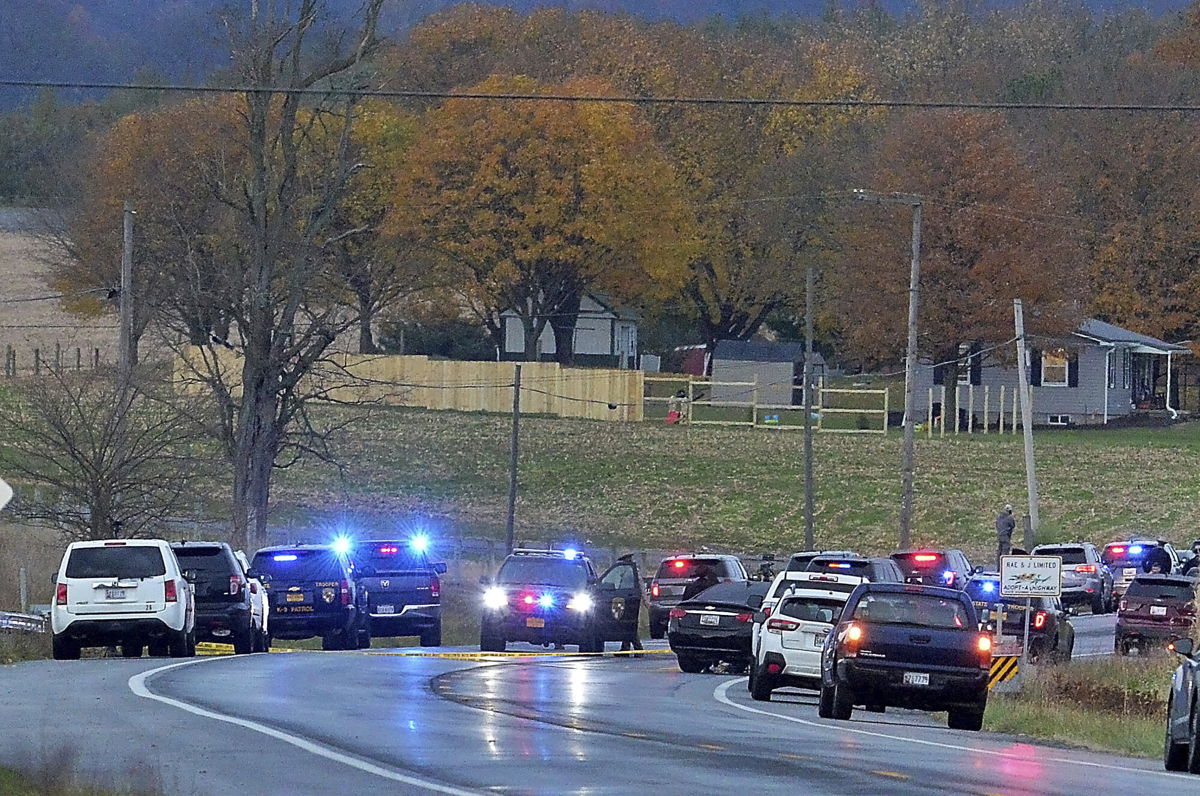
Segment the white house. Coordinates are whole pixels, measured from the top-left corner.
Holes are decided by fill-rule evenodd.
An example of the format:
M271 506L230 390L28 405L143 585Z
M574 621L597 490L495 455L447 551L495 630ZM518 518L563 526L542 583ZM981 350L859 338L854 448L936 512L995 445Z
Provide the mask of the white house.
M633 314L617 308L604 297L589 292L582 299L574 333L574 359L576 364L631 369L638 367L638 334L637 317ZM524 358L525 346L524 329L516 312L507 309L501 316L505 345L501 358L505 360L520 360ZM548 322L540 335L538 343L539 361L554 361L556 350L553 330Z

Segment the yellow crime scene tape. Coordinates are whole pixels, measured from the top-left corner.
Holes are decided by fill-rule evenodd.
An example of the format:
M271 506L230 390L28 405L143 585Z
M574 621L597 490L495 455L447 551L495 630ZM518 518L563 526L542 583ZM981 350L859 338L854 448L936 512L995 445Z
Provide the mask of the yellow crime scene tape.
M1006 682L1014 678L1018 672L1019 668L1019 656L999 656L992 659L988 685L989 690L999 683Z
M438 658L454 660L476 660L483 661L545 657L613 657L674 654L670 649L661 649L595 652L571 652L563 650L518 652L514 651L498 652L466 651L439 651L416 649L410 651L402 650L359 650L360 654L377 656ZM234 646L227 644L203 642L196 645L198 655L214 656L234 654ZM270 651L274 653L323 652L320 650L307 650L273 647Z

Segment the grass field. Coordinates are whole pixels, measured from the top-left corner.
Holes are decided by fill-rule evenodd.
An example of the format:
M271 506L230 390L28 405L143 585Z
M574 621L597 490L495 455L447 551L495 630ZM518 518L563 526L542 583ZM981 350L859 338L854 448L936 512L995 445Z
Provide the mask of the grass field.
M667 549L707 546L749 553L797 549L803 545L803 435L764 430L612 423L523 417L518 535L545 535L574 528L598 544ZM413 514L437 517L464 534L497 535L503 532L510 425L504 416L391 409L378 411L343 440L344 475L330 468L309 467L283 472L275 492L282 516L299 523L308 516L370 516L396 522ZM1200 423L1162 429L1038 432L1035 436L1042 502L1042 540L1081 538L1101 541L1133 531L1160 534L1186 544L1195 536L1196 473L1200 470ZM918 440L914 543L956 545L983 559L993 548L993 518L1005 502L1021 507L1026 493L1020 436L990 434ZM899 490L900 435L818 435L815 443L817 545L884 552L894 548Z

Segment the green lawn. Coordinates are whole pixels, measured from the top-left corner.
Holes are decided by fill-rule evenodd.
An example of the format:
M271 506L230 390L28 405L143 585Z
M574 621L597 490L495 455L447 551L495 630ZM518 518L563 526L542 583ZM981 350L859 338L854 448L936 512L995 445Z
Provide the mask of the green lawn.
M523 417L518 533L541 538L572 528L599 544L669 548L708 545L748 552L799 548L803 538L803 434L744 428L666 426L656 422L626 424ZM283 516L301 521L315 512L399 516L414 512L438 516L464 535L502 534L507 486L509 420L495 415L389 409L376 412L343 441L344 476L316 465L283 472L274 491ZM1158 533L1187 543L1195 536L1195 473L1200 471L1200 423L1166 429L1038 432L1035 439L1041 487L1043 539L1085 538L1100 541L1132 531ZM1010 501L1020 509L1026 493L1020 436L991 434L918 440L914 543L958 545L979 556L993 549L992 522L999 507ZM818 434L815 443L818 545L884 552L894 547L899 489L900 434L887 436Z

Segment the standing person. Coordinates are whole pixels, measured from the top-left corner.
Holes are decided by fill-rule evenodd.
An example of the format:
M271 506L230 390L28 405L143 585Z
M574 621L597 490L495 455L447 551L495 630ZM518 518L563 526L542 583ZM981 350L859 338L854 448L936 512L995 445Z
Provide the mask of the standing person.
M697 569L697 575L695 579L686 585L681 600L687 600L697 595L720 582L720 580L716 573L710 565L706 563L701 563Z
M1012 538L1016 523L1013 513L1013 506L1007 503L996 519L995 524L997 543L997 571L1001 567L1000 557L1010 554Z

